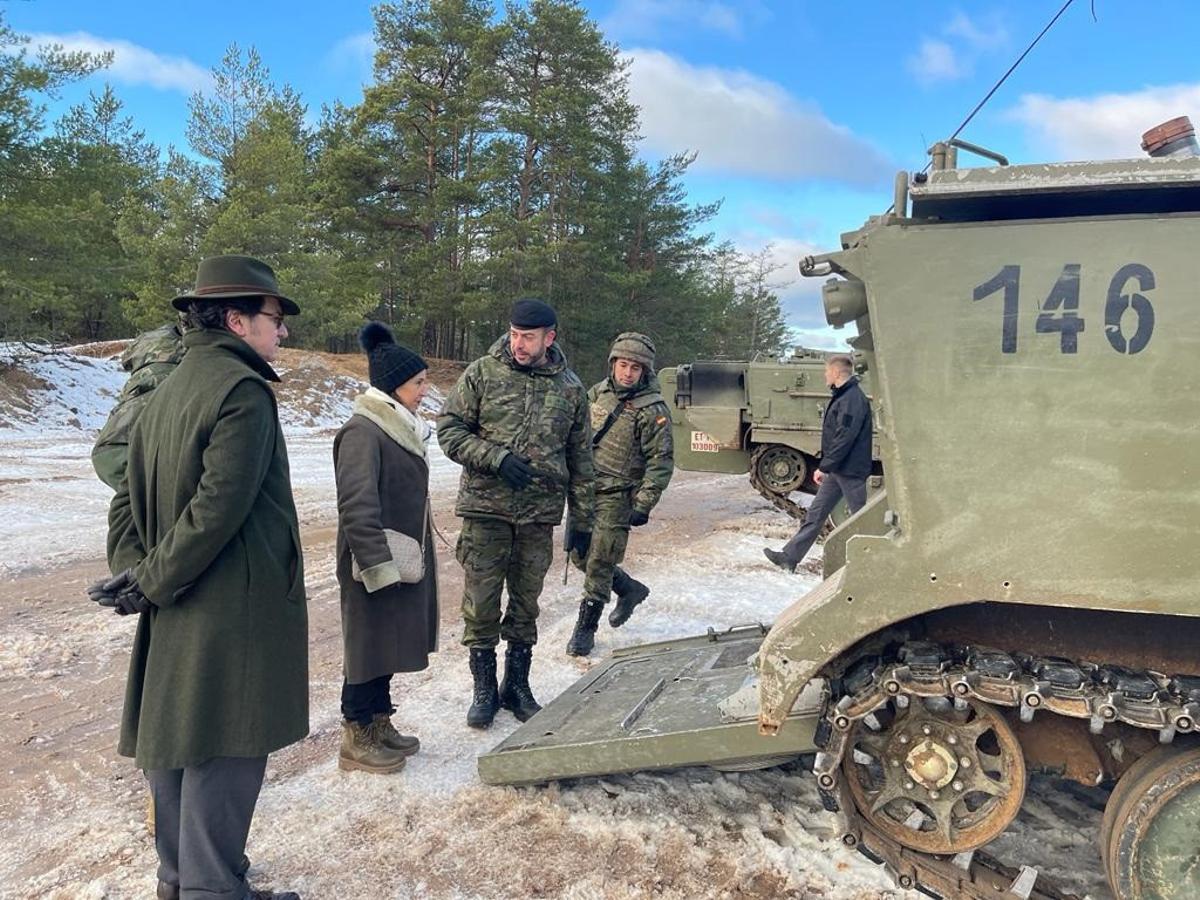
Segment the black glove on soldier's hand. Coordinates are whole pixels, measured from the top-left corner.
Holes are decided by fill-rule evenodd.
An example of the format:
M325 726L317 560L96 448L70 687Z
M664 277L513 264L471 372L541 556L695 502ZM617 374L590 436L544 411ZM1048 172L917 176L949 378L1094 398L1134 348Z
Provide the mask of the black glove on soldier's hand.
M531 482L535 472L527 460L511 452L504 457L499 467L499 474L514 491L521 491L528 487Z
M649 514L640 510L634 509L630 515L630 525L633 527L639 527L648 523L649 519Z
M87 590L89 598L103 607L111 608L119 615L138 614L149 611L152 605L141 591L131 570L127 569L119 574L93 583Z
M590 549L592 534L587 531L580 531L572 528L569 533L566 543L566 548L569 553L573 552L577 553L580 558L586 558Z

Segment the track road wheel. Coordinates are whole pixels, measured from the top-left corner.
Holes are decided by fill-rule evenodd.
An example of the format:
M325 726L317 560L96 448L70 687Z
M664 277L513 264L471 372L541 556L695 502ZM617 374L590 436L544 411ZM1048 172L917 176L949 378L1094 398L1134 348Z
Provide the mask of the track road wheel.
M1104 870L1107 878L1111 883L1114 877L1109 866L1109 853L1115 818L1129 797L1137 791L1137 783L1146 770L1152 767L1165 756L1174 756L1179 752L1178 748L1170 745L1161 745L1154 748L1136 760L1119 779L1105 806L1099 833L1099 846Z
M758 479L771 492L785 497L802 485L808 473L808 467L801 452L790 447L779 445L767 445L757 450L752 457Z
M947 698L912 698L906 708L892 702L856 724L843 765L849 789L860 816L877 831L905 846L926 853L953 854L983 846L1004 831L1019 810L1027 784L1024 758L1015 734L1000 713L987 704L971 700L959 709Z
M1181 900L1200 897L1200 748L1171 748L1155 750L1135 763L1121 779L1106 807L1101 830L1102 852L1110 885L1117 900Z

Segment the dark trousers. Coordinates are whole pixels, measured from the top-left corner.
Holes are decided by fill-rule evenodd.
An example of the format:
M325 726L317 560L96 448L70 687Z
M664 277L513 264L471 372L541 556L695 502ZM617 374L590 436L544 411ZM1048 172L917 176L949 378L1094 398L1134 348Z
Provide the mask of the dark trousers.
M844 496L851 513L857 512L866 502L866 480L849 478L834 474L826 474L823 479L812 502L807 511L804 522L793 537L783 547L782 552L789 563L797 565L802 561L821 532L826 520L837 504Z
M350 684L344 680L341 697L341 709L343 717L348 721L355 721L363 725L369 724L377 713L391 714L396 711L390 700L390 687L391 675L385 675L361 684Z
M180 900L241 900L249 894L244 875L249 865L244 853L252 817L263 780L267 757L251 758L219 757L182 769L145 771L154 803L156 848L159 859L158 880L180 887Z

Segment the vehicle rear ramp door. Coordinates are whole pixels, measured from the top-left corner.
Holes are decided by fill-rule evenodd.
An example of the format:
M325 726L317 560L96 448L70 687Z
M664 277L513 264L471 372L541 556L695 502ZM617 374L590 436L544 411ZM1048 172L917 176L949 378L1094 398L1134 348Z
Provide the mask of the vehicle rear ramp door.
M491 751L478 759L480 779L489 784L529 784L567 778L699 765L735 768L755 768L814 751L813 738L820 698L819 691L804 692L788 721L776 737L758 734L756 692L747 660L758 650L768 627L757 625L683 639L622 649L594 668Z

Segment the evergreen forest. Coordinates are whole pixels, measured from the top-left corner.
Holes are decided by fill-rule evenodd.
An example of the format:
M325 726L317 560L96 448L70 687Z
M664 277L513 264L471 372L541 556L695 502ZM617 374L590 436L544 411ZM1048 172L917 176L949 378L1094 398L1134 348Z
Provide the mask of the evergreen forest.
M191 286L200 257L241 252L269 261L304 313L290 324L289 345L348 352L367 318L390 322L400 339L430 356L464 360L480 355L505 328L509 304L520 296L538 296L556 306L567 356L585 378L601 373L611 338L632 327L656 338L661 365L701 358L739 358L783 348L788 335L765 252L752 256L714 238L710 223L718 207L690 202L682 180L696 157L686 148L650 163L638 155L639 111L631 101L620 51L574 1L536 0L497 7L490 0L399 0L374 7L374 74L356 105L337 104L313 111L289 85L276 83L254 46L231 45L213 72L213 88L189 99L186 148L153 146L109 85L93 90L88 100L52 121L47 110L66 84L100 73L110 58L30 45L0 17L0 340L71 342L122 338L170 319L169 299Z

